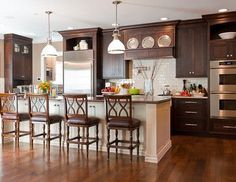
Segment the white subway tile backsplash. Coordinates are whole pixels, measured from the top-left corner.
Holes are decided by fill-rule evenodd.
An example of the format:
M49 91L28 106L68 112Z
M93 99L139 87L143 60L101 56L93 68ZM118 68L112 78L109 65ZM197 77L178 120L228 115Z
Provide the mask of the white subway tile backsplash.
M144 78L143 74L138 72L137 67L148 67L147 71L145 71L148 79L151 77L153 67L156 61L157 69L157 70L155 78L153 82L154 91L154 95L161 94L165 85L169 85L170 86L170 90L175 91L181 91L183 87L183 79L186 79L188 84L187 85L191 83L195 83L197 85L201 83L203 87L207 88L208 82L207 83L207 78L175 78L176 74L176 59L172 58L168 59L159 59L139 60L133 60L133 70L132 81L130 80L111 80L109 81L118 82L133 82L135 87L143 89L144 85Z

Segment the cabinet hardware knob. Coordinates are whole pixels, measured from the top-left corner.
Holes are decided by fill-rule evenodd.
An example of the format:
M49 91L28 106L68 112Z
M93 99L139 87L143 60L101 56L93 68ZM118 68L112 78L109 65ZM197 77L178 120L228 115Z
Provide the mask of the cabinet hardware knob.
M185 126L194 126L195 127L199 125L197 124L185 123Z
M194 72L191 73L194 74Z
M226 56L229 57L229 55Z
M233 57L232 53L230 56L231 57Z
M191 74L191 72L188 73Z

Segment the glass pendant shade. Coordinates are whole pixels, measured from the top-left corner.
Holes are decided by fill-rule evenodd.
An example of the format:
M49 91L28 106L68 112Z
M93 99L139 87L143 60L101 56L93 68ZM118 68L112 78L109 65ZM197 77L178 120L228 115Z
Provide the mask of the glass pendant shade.
M57 56L57 52L55 48L54 48L51 43L51 39L50 24L50 14L52 14L52 12L51 11L47 11L44 13L48 14L48 40L47 44L43 49L41 53L41 56L46 57L55 57Z
M56 57L57 56L57 52L55 48L52 46L50 42L48 42L48 43L43 49L41 53L41 56L46 57Z
M125 47L123 43L119 40L118 35L119 34L113 34L113 41L109 44L108 49L108 53L111 54L123 54L125 50Z

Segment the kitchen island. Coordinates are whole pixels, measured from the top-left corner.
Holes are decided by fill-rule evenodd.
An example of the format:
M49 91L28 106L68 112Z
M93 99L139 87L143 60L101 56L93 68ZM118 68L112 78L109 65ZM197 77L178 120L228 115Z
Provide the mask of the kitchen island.
M137 96L133 96L132 101L133 117L141 120L140 135L140 155L144 156L146 162L158 163L165 154L171 147L170 130L170 115L171 97ZM107 151L106 144L106 131L105 110L105 106L104 102L103 97L89 97L88 100L88 115L93 116L99 117L101 121L99 127L99 151ZM64 115L64 102L62 97L58 97L56 98L51 98L49 103L50 113ZM28 105L27 100L21 99L19 101L19 111L23 112L28 112ZM22 130L28 130L28 123L22 123ZM73 128L70 133L72 136L76 136L77 132L78 131ZM119 133L119 137L129 137L127 133ZM90 128L91 138L95 133L95 128ZM36 125L35 128L35 133L39 132L42 128ZM29 141L28 137L24 137L19 140L26 142L30 142ZM52 133L57 132L57 128L52 127L51 131ZM119 150L120 153L127 153L128 155L128 150ZM91 151L96 149L95 145L91 145L90 147ZM114 139L114 134L111 132L111 139ZM58 140L51 143L57 145ZM71 147L78 147L72 144ZM41 142L40 140L35 142ZM134 152L135 155L135 149Z

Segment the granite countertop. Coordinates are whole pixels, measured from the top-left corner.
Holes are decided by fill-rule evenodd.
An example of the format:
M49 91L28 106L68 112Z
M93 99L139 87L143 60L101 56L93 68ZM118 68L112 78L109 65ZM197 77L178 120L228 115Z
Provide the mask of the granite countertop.
M204 97L206 96L202 97L198 96L200 97L192 96L172 96L172 98L185 99L208 99L208 97Z
M151 96L137 95L133 95L132 98L132 102L134 103L138 103L153 104L157 104L161 103L172 100L170 96ZM101 96L93 97L88 97L88 102L104 102L104 99L102 95Z

